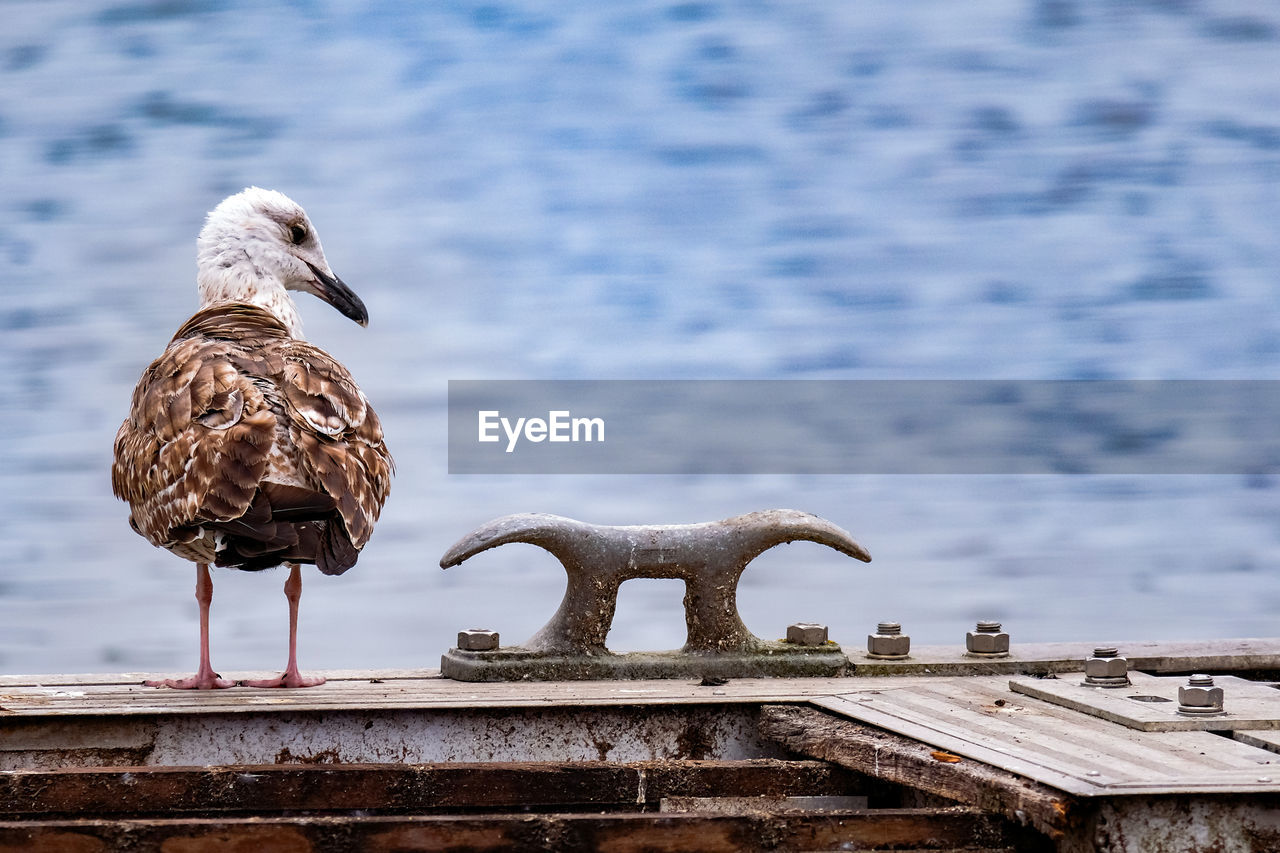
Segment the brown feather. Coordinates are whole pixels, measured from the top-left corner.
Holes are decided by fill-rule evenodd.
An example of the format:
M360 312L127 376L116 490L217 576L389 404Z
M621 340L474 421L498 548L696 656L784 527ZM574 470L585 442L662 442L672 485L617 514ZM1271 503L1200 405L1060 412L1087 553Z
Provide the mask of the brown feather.
M388 493L393 462L384 442L380 421L346 369L320 348L292 337L278 319L257 306L229 302L200 310L181 327L164 353L144 373L134 393L130 413L117 434L112 479L114 493L131 504L133 526L150 541L190 559L254 570L286 562L314 562L326 573L339 574L354 565L373 528Z

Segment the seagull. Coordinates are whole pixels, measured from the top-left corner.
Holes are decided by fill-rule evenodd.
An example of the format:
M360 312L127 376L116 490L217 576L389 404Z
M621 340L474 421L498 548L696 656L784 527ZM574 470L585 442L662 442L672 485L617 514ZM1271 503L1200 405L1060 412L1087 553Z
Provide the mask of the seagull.
M352 567L369 538L387 496L394 467L378 417L348 370L328 353L303 339L300 318L289 291L310 292L364 327L369 319L363 302L331 270L311 221L301 206L279 192L250 187L225 199L209 214L197 240L199 310L179 328L162 355L145 370L133 393L131 408L115 439L112 484L115 495L130 504L130 526L151 543L195 563L200 626L200 666L191 678L145 682L150 686L195 689L227 688L238 683L218 676L209 658L210 565L253 571L288 565L284 590L289 608L289 649L286 670L277 678L243 682L251 687L310 687L325 681L299 673L296 652L297 616L301 590L300 563L315 564L324 575L340 575Z

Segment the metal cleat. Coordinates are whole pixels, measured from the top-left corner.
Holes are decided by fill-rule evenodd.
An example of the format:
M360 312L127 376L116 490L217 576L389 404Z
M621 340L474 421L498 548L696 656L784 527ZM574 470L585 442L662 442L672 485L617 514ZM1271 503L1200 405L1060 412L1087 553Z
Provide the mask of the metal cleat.
M441 557L441 568L453 567L488 549L516 541L540 546L560 560L569 578L564 598L551 620L522 646L479 652L451 649L441 662L444 675L463 680L502 680L524 678L615 678L827 674L843 671L847 663L838 645L829 642L815 647L794 643L769 643L752 634L741 621L736 604L736 586L747 564L765 550L790 541L816 541L867 563L872 557L842 529L817 516L793 510L765 510L715 522L685 525L601 526L547 514L518 514L495 519L464 537ZM686 642L680 651L613 655L604 645L614 616L619 585L633 578L677 578L685 581ZM831 658L818 667L810 665L819 657Z

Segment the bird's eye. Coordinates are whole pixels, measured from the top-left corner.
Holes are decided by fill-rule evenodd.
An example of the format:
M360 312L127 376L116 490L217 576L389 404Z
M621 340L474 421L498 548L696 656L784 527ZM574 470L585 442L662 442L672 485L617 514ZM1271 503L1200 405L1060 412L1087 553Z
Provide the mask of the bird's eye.
M305 227L299 224L295 224L290 227L290 238L293 244L298 245L305 241L307 235L307 231Z

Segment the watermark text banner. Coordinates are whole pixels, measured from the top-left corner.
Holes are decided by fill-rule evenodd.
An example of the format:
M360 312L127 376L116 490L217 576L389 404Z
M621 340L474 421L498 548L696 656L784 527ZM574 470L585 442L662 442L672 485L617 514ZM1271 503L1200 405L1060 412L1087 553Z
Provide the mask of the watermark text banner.
M1039 381L957 380L451 380L448 393L449 471L455 474L1233 474L1258 475L1280 471L1280 380Z

